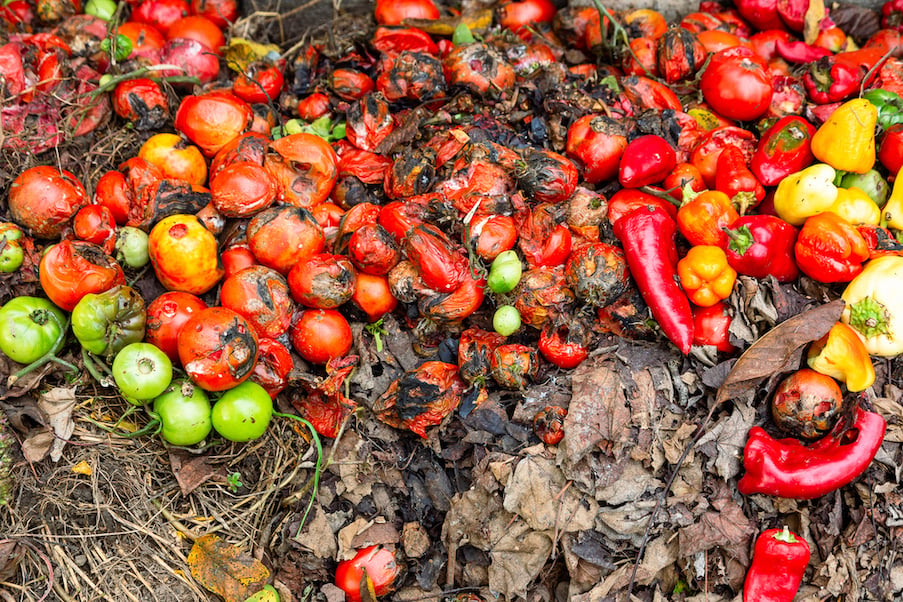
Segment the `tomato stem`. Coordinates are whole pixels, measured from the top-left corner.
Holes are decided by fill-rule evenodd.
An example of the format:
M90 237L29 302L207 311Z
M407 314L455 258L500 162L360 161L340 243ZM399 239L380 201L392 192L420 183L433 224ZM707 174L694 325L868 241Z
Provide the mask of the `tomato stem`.
M312 494L304 513L296 533L296 537L300 536L301 531L305 524L317 495L318 491L320 477L323 469L323 450L321 441L317 432L311 423L307 420L299 416L274 411L272 415L290 419L300 422L310 431L312 440L317 450L317 457L312 485Z
M106 365L101 362L96 362L90 353L83 346L81 354L86 369L97 382L102 384L107 381L112 375Z

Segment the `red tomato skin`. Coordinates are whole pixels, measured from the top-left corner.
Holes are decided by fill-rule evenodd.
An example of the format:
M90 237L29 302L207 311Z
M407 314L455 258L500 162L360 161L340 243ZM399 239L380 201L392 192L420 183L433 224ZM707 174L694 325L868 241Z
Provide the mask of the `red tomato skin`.
M179 291L169 291L162 294L151 302L147 307L147 316L145 341L154 345L160 349L175 363L179 363L178 344L178 335L185 323L195 314L208 307L204 301L195 295Z
M261 64L251 64L247 74L240 74L233 83L233 93L247 103L265 103L276 100L281 92L284 81L284 77L280 68L275 65Z
M258 359L258 340L253 328L240 314L224 307L210 307L194 314L184 324L178 335L178 354L183 367L193 382L207 391L224 391L232 388L249 378Z
M707 103L724 117L744 121L753 120L765 114L769 108L774 90L772 80L765 63L748 47L733 47L713 54L707 67L700 78L700 88Z
M38 238L51 239L58 238L69 221L79 209L88 203L88 195L80 181L72 173L49 166L35 166L25 170L14 179L9 189L8 206L13 219L16 223L27 228L30 234Z
M436 19L440 17L440 12L431 0L377 0L375 10L375 19L379 25L400 25L404 19L414 19L418 18L429 19Z
M544 328L541 332L538 347L541 354L549 362L563 369L571 369L581 364L588 356L588 349L582 344L571 341L563 340L560 329Z
M64 240L45 251L39 266L39 278L42 289L49 299L61 309L71 312L80 299L88 293L100 293L125 282L124 272L118 263L104 252L102 248L92 243L81 241Z
M309 362L316 364L325 364L332 359L345 356L350 351L353 341L353 336L349 323L342 314L333 309L310 309L302 312L291 328L291 338L293 346L300 356Z
M259 351L258 360L249 379L262 386L273 400L287 386L289 374L293 368L293 362L290 353L286 347L276 340L268 338L261 338L258 343Z
M400 570L396 562L394 553L380 545L374 545L362 549L351 559L340 562L336 571L335 582L338 587L344 591L348 602L361 602L361 580L366 569L367 575L372 582L374 591L378 597L391 591L394 581Z
M228 277L248 267L256 265L260 265L247 245L237 245L224 250L221 254L221 259L224 269L224 277Z
M248 225L247 238L251 252L260 263L287 275L295 264L324 250L325 244L325 237L323 230L308 209L283 205L264 210L253 217Z
M568 130L567 139L567 155L579 160L584 165L584 180L593 184L612 179L617 173L620 160L627 146L626 129L618 122L593 115L586 115L573 123Z

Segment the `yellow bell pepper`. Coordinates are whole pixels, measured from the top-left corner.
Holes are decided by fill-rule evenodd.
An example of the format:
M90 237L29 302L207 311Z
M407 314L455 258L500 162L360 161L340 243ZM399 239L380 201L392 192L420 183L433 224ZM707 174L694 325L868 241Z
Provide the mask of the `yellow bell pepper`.
M838 198L839 193L837 186L833 183L836 175L835 169L829 165L822 163L816 163L798 172L788 175L778 184L774 197L774 205L776 213L780 218L794 226L801 226L807 218L832 209Z
M807 354L807 363L810 368L845 383L848 390L852 392L863 391L873 384L876 376L873 363L863 342L852 328L842 322L837 322L826 335L811 345Z
M854 226L865 225L876 226L880 223L881 210L868 193L857 187L838 188L838 196L835 202L829 210L841 217Z
M884 206L881 216L881 224L897 230L903 230L903 168L901 168L897 174L894 183L891 194Z
M726 253L720 247L713 245L698 245L691 248L685 257L680 260L677 265L677 272L681 285L691 302L700 307L709 307L730 296L738 274L728 263Z
M903 256L881 256L869 261L861 273L849 283L842 296L846 304L841 317L841 321L851 326L858 335L871 355L893 357L903 353L903 271Z
M816 158L838 170L864 174L872 168L876 160L875 139L875 129L878 117L878 109L867 99L853 99L838 107L818 129L811 139L811 151Z

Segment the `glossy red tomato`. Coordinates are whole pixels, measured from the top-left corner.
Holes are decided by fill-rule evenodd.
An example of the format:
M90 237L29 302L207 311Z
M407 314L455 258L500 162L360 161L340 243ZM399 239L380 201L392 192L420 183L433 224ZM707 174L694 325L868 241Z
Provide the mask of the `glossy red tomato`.
M257 362L258 352L257 336L249 323L238 313L224 307L212 307L197 312L188 319L180 330L177 341L179 358L186 372L195 384L208 391L221 391L230 389L249 378Z
M248 104L232 94L220 90L200 95L193 95L185 97L180 104L175 116L174 125L177 130L185 135L200 148L207 157L211 157L227 144L247 130L253 121L253 112Z
M201 43L210 51L220 54L222 48L225 44L225 36L219 27L209 19L203 16L189 15L181 18L172 23L165 34L168 41L179 38L191 39Z
M258 360L249 379L262 386L273 400L287 386L289 374L294 367L290 352L286 347L274 339L266 338L261 338L258 343Z
M259 262L284 274L288 274L292 267L300 261L322 251L325 245L325 236L322 229L308 209L286 205L268 208L254 216L248 224L247 239L251 251Z
M541 331L538 346L540 352L547 361L563 369L571 369L582 363L588 356L588 349L586 345L578 341L569 339L569 331L567 327L552 328L547 326Z
M292 298L306 307L324 309L329 309L338 307L350 299L355 289L357 273L350 260L345 256L326 253L319 253L297 263L288 274L288 283Z
M712 56L700 79L700 89L706 102L716 111L725 117L744 121L756 119L764 114L769 108L774 90L773 84L765 62L750 49L745 47L733 47L716 53Z
M360 549L352 559L340 562L336 571L335 582L338 587L344 591L348 602L361 602L362 598L361 592L362 582L373 588L373 592L378 596L384 595L392 590L396 578L400 573L400 568L396 562L394 552L380 545L375 545Z
M353 303L366 314L370 322L375 322L397 307L398 301L391 292L387 277L383 276L378 276L362 273L358 273L352 298Z
M152 25L165 35L172 24L189 13L189 8L186 0L143 0L132 10L131 17L133 21Z
M33 237L50 239L58 238L69 221L80 208L88 203L88 196L83 185L73 173L50 166L36 166L27 169L17 176L9 187L8 206L13 219L18 224L26 228Z
M82 297L89 293L100 293L125 282L125 276L119 264L96 244L82 241L65 240L51 247L44 253L39 266L39 279L44 292L53 303L66 311L71 311Z
M291 328L291 339L294 348L299 355L307 361L316 364L324 364L332 359L345 356L350 350L353 342L353 336L349 323L342 314L333 309L309 309L303 311Z
M280 95L284 81L282 70L279 66L264 62L254 62L249 65L244 73L239 74L233 82L232 92L247 103L264 103L275 101Z
M330 145L322 138L313 134L299 133L283 137L270 143L270 149L276 152L267 155L265 167L281 183L286 202L299 207L313 207L327 199L336 181L338 157Z
M162 294L151 302L147 307L147 315L145 341L154 345L160 349L174 362L179 362L178 347L178 335L185 323L195 314L208 307L206 303L198 297L192 294L178 291L170 291Z
M111 170L102 175L98 180L95 186L93 203L101 205L109 209L117 225L121 226L127 224L129 211L133 200L133 192L121 171Z
M404 19L436 19L440 17L440 12L432 0L377 0L375 10L375 19L379 25L400 25Z
M227 28L232 22L236 21L239 15L238 0L190 0L190 14L203 16L209 19L221 28Z
M556 6L549 0L525 0L521 1L503 3L498 9L499 13L499 23L504 27L516 31L524 27L533 26L539 23L551 22L556 13Z
M73 221L73 232L78 239L99 245L108 254L113 253L116 237L116 223L110 210L103 205L94 204L84 206L77 212Z
M286 332L291 322L293 304L286 279L278 272L265 266L251 266L232 275L223 282L220 291L220 301L222 306L231 309L245 318L255 330L259 337L276 338Z

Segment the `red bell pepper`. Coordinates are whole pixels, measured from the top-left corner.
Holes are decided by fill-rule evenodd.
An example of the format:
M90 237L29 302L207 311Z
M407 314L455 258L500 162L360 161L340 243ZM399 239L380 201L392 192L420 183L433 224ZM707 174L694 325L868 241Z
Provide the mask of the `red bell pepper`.
M715 188L730 197L741 216L749 209L756 206L765 196L765 189L748 167L744 153L736 146L731 144L726 146L717 159L715 181Z
M886 428L886 421L879 414L856 407L851 428L842 419L828 435L808 447L798 440L790 438L775 440L760 427L752 427L744 451L744 467L746 472L738 483L738 490L745 495L760 493L794 499L814 499L832 492L848 484L866 470L882 444Z
M738 273L757 278L764 278L772 274L779 282L789 282L795 280L799 273L794 257L794 246L797 236L796 228L777 217L769 215L751 215L739 217L730 228L725 230L730 240L725 249L729 263Z
M780 119L769 128L762 137L750 163L750 169L763 186L776 186L784 177L802 170L815 160L811 150L811 139L817 129L811 123L797 115L788 115Z
M736 0L734 3L741 16L758 30L763 31L773 29L785 29L785 25L778 12L778 4L777 0Z
M826 283L849 282L863 270L863 262L870 258L869 248L864 238L854 226L833 212L825 212L807 218L799 234L794 248L797 264L801 271L818 282Z
M649 134L637 138L629 142L620 159L618 174L619 181L625 188L636 188L660 182L673 170L677 163L675 151L665 139L657 135Z
M817 104L826 104L844 100L851 96L858 91L862 81L859 67L851 62L836 60L834 56L826 56L810 64L802 79L808 95L811 101Z
M653 206L640 206L614 223L613 232L623 246L627 265L642 296L665 335L675 344L682 353L688 354L692 346L694 329L692 312L687 296L677 283L676 267L678 256L675 242L676 222L663 209Z
M808 44L802 41L791 41L777 40L775 43L775 48L779 56L789 63L798 64L810 63L832 54L830 50Z
M811 553L807 542L784 526L783 529L769 529L761 533L756 541L751 565L747 573L744 585L743 600L747 602L791 602L795 596L804 575Z

